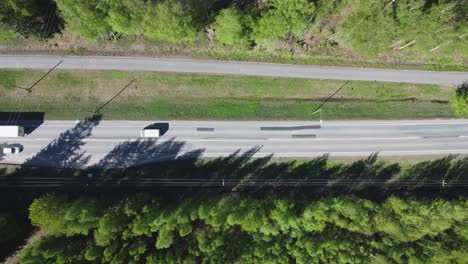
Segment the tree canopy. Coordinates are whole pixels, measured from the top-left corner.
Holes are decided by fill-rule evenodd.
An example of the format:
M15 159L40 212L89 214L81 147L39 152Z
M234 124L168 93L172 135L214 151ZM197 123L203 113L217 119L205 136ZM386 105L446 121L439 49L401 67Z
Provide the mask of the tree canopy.
M269 0L267 3L258 20L253 26L252 38L259 46L268 46L268 43L278 38L300 38L310 22L309 20L315 9L315 5L308 0Z
M22 252L21 263L51 263L69 261L76 263L266 263L381 263L464 263L468 257L467 231L468 211L468 202L464 199L449 200L390 197L380 203L350 195L319 198L296 197L282 198L273 196L260 198L228 196L220 197L187 197L179 201L168 200L149 194L139 193L122 200L104 203L102 197L83 197L74 200L62 195L47 195L34 201L30 211L30 217L35 225L48 231L49 235L35 241Z
M236 7L231 7L226 9L221 10L220 14L216 17L215 24L216 35L216 39L219 43L234 46L240 46L245 45L244 32L244 24L243 17L241 13Z

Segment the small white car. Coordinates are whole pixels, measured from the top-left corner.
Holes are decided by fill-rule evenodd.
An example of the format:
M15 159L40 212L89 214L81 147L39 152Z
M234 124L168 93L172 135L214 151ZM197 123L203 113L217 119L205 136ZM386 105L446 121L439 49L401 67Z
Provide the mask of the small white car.
M16 146L6 146L8 147L3 147L3 153L6 154L16 154L21 152L21 148Z

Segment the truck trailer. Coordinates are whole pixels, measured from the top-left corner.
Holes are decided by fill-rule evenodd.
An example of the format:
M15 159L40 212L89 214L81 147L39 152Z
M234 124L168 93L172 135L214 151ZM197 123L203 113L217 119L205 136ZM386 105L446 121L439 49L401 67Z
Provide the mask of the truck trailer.
M141 137L150 138L156 138L160 137L160 130L158 129L143 129L142 131L141 129L140 135Z
M0 126L0 137L23 137L24 135L24 127L20 126L2 126L4 125Z

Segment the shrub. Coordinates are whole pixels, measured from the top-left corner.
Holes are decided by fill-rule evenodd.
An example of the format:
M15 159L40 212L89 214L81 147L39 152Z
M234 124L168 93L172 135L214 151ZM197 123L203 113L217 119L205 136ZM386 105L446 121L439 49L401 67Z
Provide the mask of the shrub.
M468 118L468 82L466 82L460 85L459 85L457 89L454 93L452 97L450 102L453 109L456 117L463 118Z
M216 35L216 39L220 44L224 44L234 46L239 46L244 44L243 34L244 26L242 20L242 15L238 9L234 7L230 7L221 11L219 15L216 18L215 25Z
M309 24L309 19L315 9L315 5L307 0L275 0L267 2L266 12L265 10L257 22L253 26L253 38L256 44L262 47L267 46L272 42L270 41L280 38L289 38L293 37L300 38Z

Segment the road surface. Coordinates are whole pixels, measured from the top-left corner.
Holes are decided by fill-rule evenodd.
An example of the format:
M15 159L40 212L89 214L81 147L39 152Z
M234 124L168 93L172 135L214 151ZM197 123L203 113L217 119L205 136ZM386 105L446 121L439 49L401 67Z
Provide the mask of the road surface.
M47 121L23 138L0 138L0 144L21 144L24 148L22 153L15 155L4 155L1 163L25 163L35 165L46 165L64 167L84 167L93 165L103 167L126 167L143 163L173 159L183 156L215 157L231 155L238 150L240 154L255 148L254 157L264 157L270 155L277 157L315 157L326 154L333 156L366 156L376 152L383 156L406 155L419 155L468 153L468 120L426 120L424 121L327 121L320 126L319 122L301 121L286 122L278 121L174 121L165 122L146 121L103 121L94 123L69 121ZM141 129L153 123L162 128L168 124L168 130L159 140L143 140L139 137Z
M169 72L202 73L211 74L225 74L263 76L307 78L317 79L350 80L396 82L450 85L458 85L468 80L468 72L445 72L383 69L340 67L293 65L265 63L237 62L202 60L174 59L141 58L127 57L79 57L69 56L65 57L53 56L24 56L0 55L0 68L29 69L50 69L63 59L63 63L57 69L104 70L146 71Z

